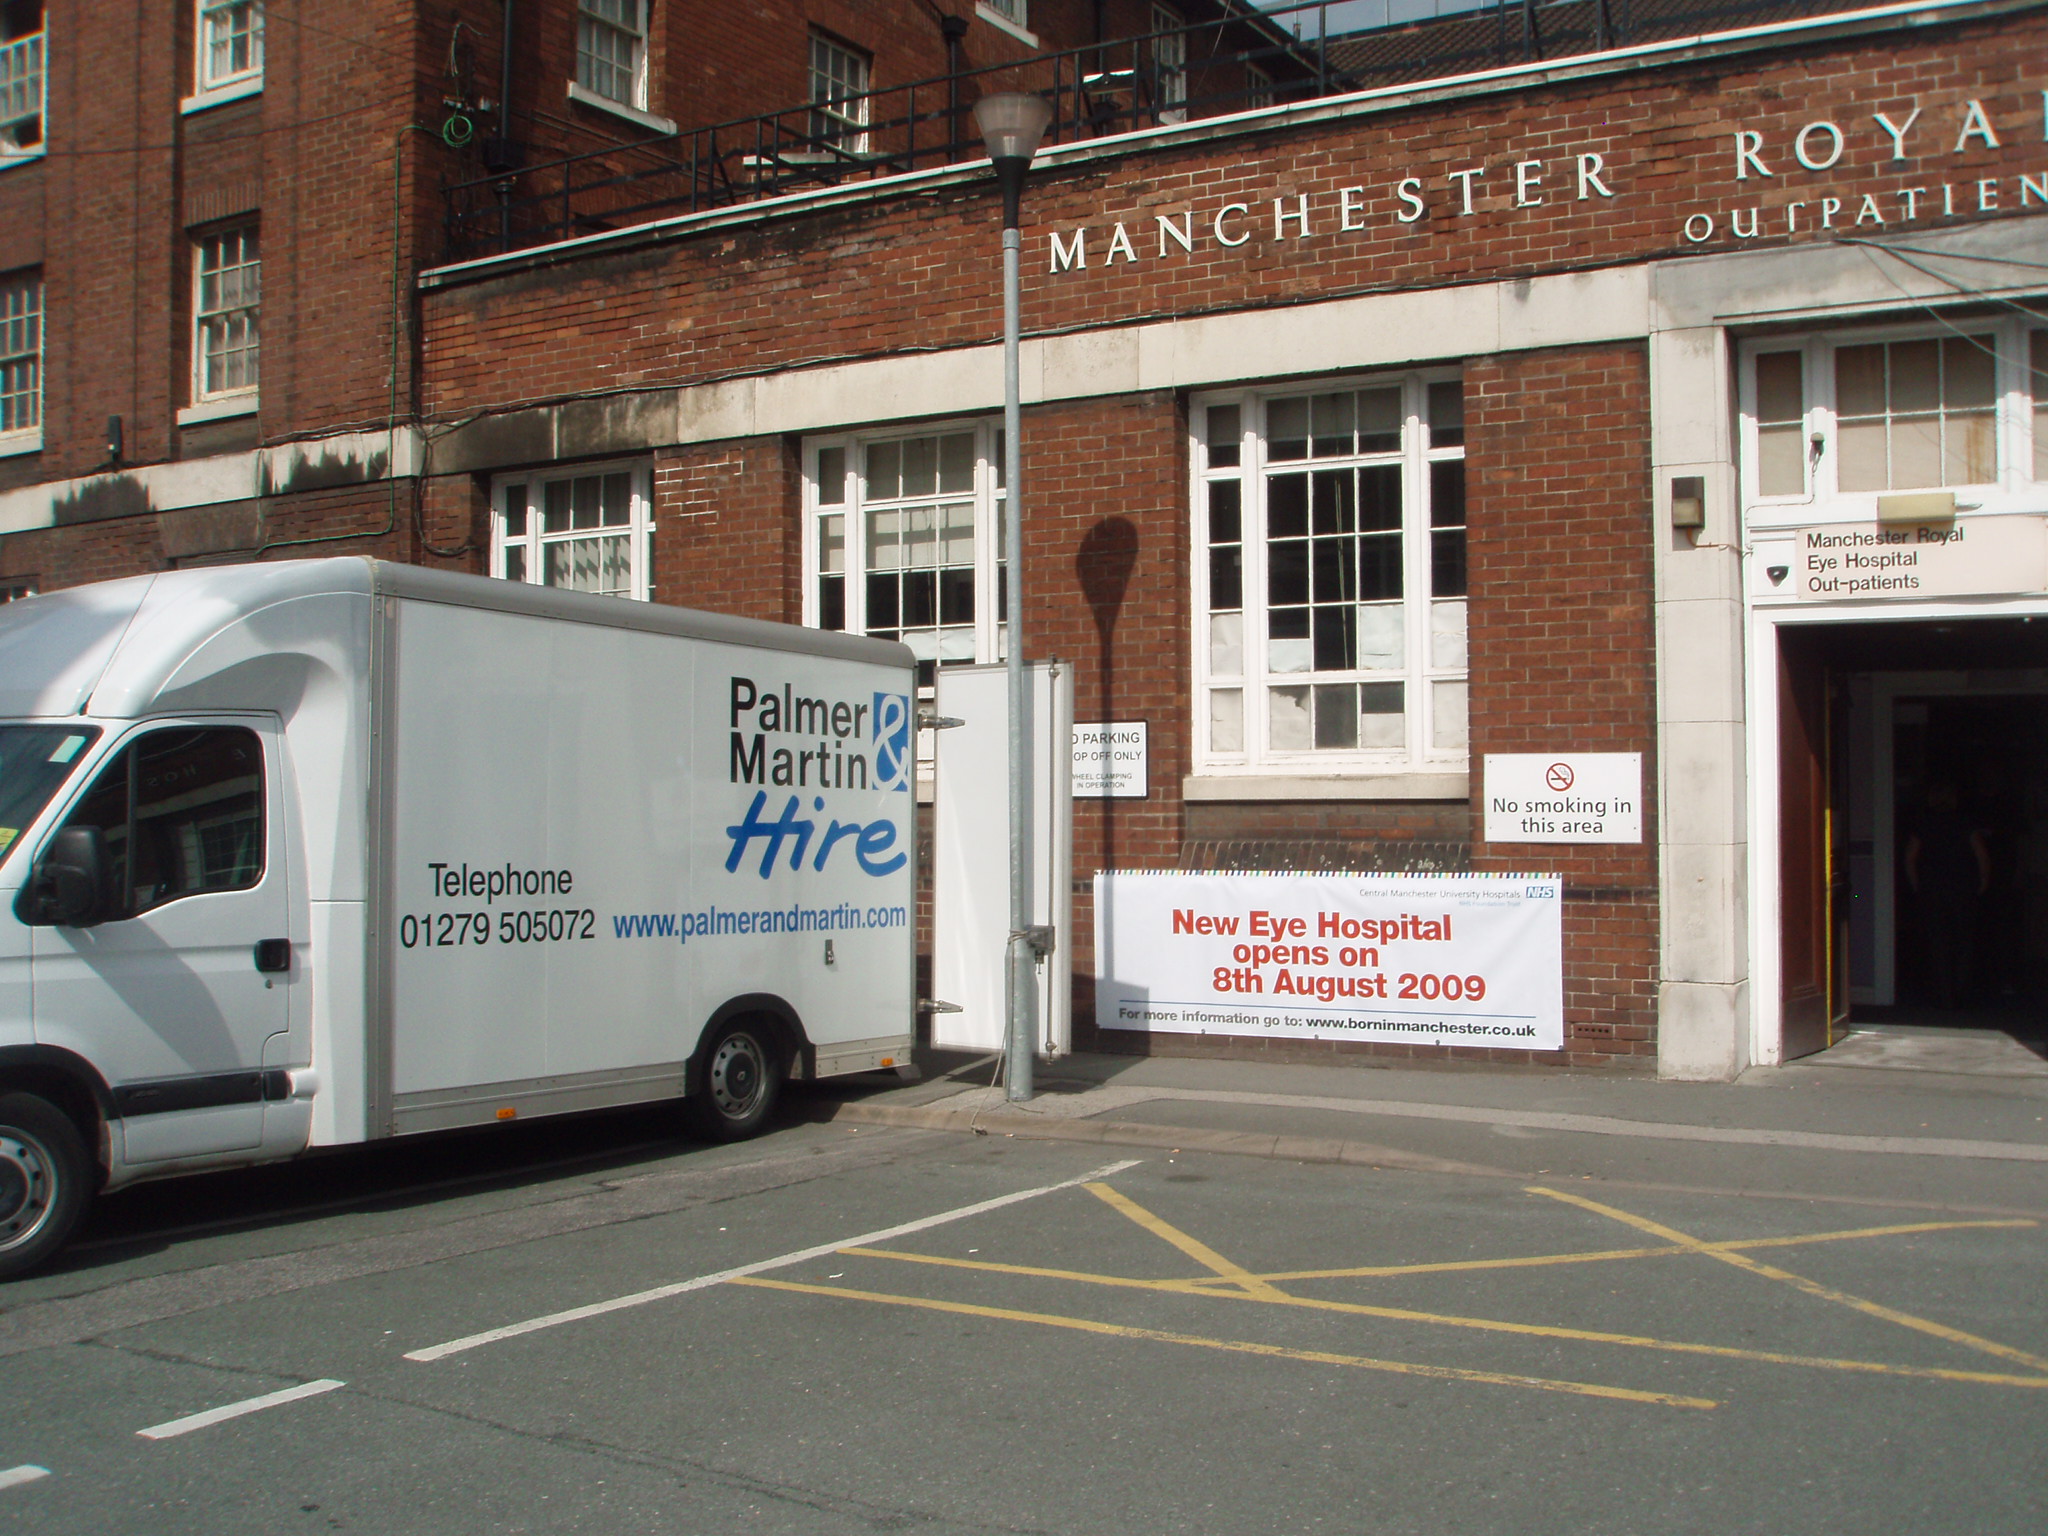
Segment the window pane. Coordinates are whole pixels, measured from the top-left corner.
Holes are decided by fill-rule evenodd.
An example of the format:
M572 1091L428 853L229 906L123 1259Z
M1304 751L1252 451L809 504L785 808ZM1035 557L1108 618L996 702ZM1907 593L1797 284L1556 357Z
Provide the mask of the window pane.
M503 493L503 513L505 532L508 537L520 537L526 534L528 527L527 486L521 483L505 487Z
M1268 689L1269 731L1271 745L1279 751L1305 751L1313 748L1314 737L1310 707L1310 689L1305 686L1293 686Z
M1212 545L1238 543L1241 539L1241 487L1237 481L1217 481L1208 486L1209 522L1209 538Z
M1242 606L1242 551L1241 546L1231 545L1211 548L1209 574L1211 611L1216 612L1239 610Z
M1363 685L1358 689L1360 714L1359 745L1366 748L1399 749L1406 745L1405 688L1402 683L1376 683Z
M1207 414L1208 442L1208 461L1211 467L1231 467L1240 464L1241 422L1239 409L1236 405L1210 407Z
M624 526L631 520L631 476L627 473L615 473L604 476L602 484L602 523L607 526Z
M968 494L974 490L975 453L972 433L954 433L939 439L939 492L947 494Z
M1398 451L1401 446L1401 434L1404 417L1400 390L1396 388L1361 391L1358 395L1358 451L1362 453L1381 453Z
M565 480L547 481L544 490L543 515L543 531L547 533L567 532L570 528L570 504L571 482Z
M846 451L842 446L820 450L817 460L817 500L822 505L838 505L843 503L845 495Z
M1269 538L1292 538L1304 536L1308 531L1308 478L1305 474L1274 476L1267 483L1267 533Z
M1467 604L1461 600L1432 602L1431 607L1431 651L1430 664L1433 668L1463 670L1467 665Z
M1465 517L1465 466L1463 461L1438 461L1430 464L1431 558L1431 593L1438 597L1463 596L1467 589Z
M1305 458L1308 452L1308 397L1290 397L1271 401L1268 406L1268 458L1272 460L1294 460Z
M1996 427L1994 413L1986 411L1950 416L1946 422L1944 484L1980 484L1989 482L1996 477Z
M524 545L509 545L503 550L504 558L503 578L508 580L518 582L528 581L527 558L527 551Z
M1890 436L1890 471L1888 486L1898 488L1930 487L1941 484L1943 479L1941 447L1940 418L1932 415L1894 419Z
M1210 693L1210 746L1213 751L1228 753L1243 751L1243 692L1238 689L1216 689Z
M1442 751L1466 751L1469 744L1468 711L1468 684L1462 680L1445 680L1432 683L1431 724L1432 747Z
M1848 493L1887 489L1886 456L1886 429L1882 419L1857 423L1843 423L1838 430L1837 447L1839 455L1838 478L1840 489Z
M1210 671L1217 677L1241 677L1243 670L1243 616L1238 613L1213 614L1210 620Z
M1758 422L1801 424L1804 418L1803 354L1797 350L1760 354L1755 359L1756 411Z
M819 568L822 573L843 573L845 569L845 518L843 513L824 517L819 520Z
M1990 336L1974 337L1947 337L1943 342L1943 406L1950 411L1992 407L1995 396L1995 361L1993 340Z
M1452 379L1447 383L1429 385L1429 445L1433 448L1456 448L1465 442L1465 385L1463 379Z
M99 827L106 839L113 879L124 915L134 915L183 896L252 887L261 880L265 855L262 750L255 733L239 728L178 728L151 732L122 751L103 771L66 825ZM132 795L135 815L132 829L127 816Z
M628 537L619 535L602 535L569 539L545 545L542 558L542 583L548 586L584 592L618 596L631 596Z
M1320 749L1352 749L1359 745L1358 690L1356 684L1318 685L1314 690L1314 724L1315 746Z
M1310 398L1310 416L1313 436L1312 451L1316 456L1348 456L1354 452L1356 424L1355 396L1348 392L1318 395Z
M1938 409L1941 402L1940 347L1937 341L1929 339L1891 344L1889 350L1890 409L1896 413L1931 411Z
M1759 426L1757 433L1758 457L1758 489L1761 496L1797 496L1805 491L1805 467L1807 460L1807 436L1803 421L1785 425Z
M1359 638L1356 665L1361 670L1397 670L1405 665L1405 614L1399 603L1363 604L1357 611Z
M938 446L935 438L926 437L907 440L901 445L902 465L902 494L906 496L926 496L934 494L937 489Z
M1836 410L1842 417L1882 415L1886 408L1884 347L1880 345L1861 345L1838 348L1835 354L1836 391Z

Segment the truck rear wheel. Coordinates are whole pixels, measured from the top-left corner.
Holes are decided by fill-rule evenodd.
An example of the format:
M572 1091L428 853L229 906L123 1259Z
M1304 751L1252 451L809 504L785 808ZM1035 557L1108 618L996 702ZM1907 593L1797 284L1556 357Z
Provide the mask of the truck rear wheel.
M687 1104L692 1129L707 1140L738 1141L755 1133L775 1106L784 1074L783 1058L775 1040L759 1019L743 1017L725 1022L707 1038L702 1054L702 1078L697 1092Z
M0 1094L0 1279L22 1274L44 1262L67 1240L90 1202L89 1163L81 1137L70 1119L44 1099L28 1093Z

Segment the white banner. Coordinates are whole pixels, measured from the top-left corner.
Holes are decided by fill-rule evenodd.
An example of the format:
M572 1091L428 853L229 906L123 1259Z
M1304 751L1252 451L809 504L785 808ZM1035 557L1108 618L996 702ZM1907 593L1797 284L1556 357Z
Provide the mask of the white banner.
M1561 882L1550 876L1183 873L1099 873L1095 878L1097 1027L1194 1034L1344 1039L1554 1050L1563 1045Z

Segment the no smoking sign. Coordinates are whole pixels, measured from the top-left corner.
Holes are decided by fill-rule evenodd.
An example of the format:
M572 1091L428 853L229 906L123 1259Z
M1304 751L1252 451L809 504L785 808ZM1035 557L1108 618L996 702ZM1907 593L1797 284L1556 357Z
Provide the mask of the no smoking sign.
M1484 840L1490 843L1640 843L1642 839L1642 762L1640 753L1575 753L1571 754L1487 754L1483 761Z

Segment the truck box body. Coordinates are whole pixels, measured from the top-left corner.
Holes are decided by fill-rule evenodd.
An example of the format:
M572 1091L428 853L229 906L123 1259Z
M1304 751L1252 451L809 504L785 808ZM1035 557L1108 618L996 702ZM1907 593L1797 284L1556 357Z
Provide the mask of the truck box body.
M333 559L170 573L52 594L0 609L0 1092L36 1092L78 1117L85 1098L103 1126L105 1184L413 1132L695 1093L703 1049L726 1020L749 1018L793 1075L826 1075L908 1062L914 1014L914 665L907 649L883 642L355 559ZM112 905L87 922L47 921L58 831L84 825L104 846Z

